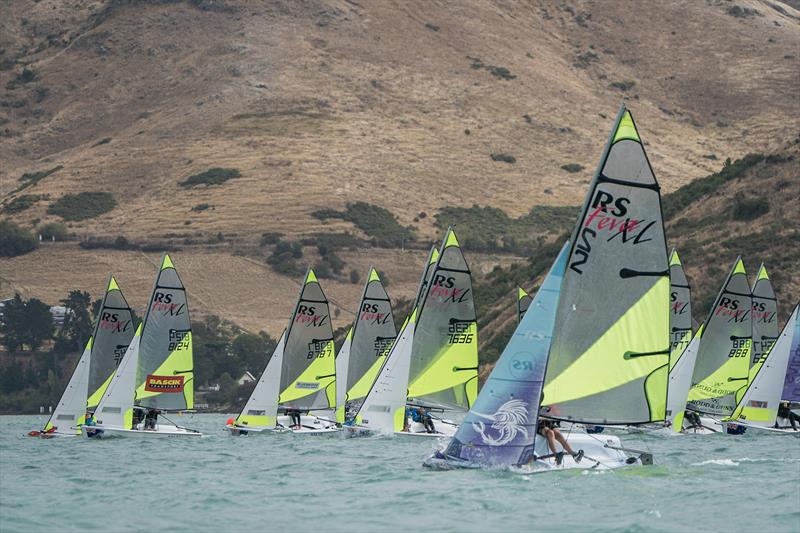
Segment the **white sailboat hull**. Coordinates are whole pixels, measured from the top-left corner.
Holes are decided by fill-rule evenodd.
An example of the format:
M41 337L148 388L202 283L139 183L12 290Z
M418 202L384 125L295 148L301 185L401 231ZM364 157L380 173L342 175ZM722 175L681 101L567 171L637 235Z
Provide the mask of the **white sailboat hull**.
M301 415L300 420L300 428L295 429L290 427L291 421L289 416L282 415L277 418L277 425L273 427L247 427L226 425L225 428L232 436L255 434L292 433L310 435L328 434L337 432L341 430L336 424L328 420L323 419L313 415Z
M553 471L577 469L592 470L609 470L628 466L643 465L640 452L624 450L619 437L611 435L598 436L574 431L570 432L562 431L567 441L574 451L584 450L584 457L579 462L568 454L564 453L561 464L553 457L546 440L538 436L535 445L535 454L538 459L527 465L509 468L512 472L522 474L530 474ZM480 465L445 458L434 455L423 462L425 466L442 469L467 468L481 468ZM556 442L556 452L563 452L561 445Z
M423 437L432 438L451 437L457 432L458 426L450 421L435 421L434 426L437 432L429 434L422 423L415 422L411 424L408 431L395 432L395 435L406 437Z
M155 429L151 430L137 429L127 429L120 427L98 425L91 428L102 431L99 436L91 436L87 430L85 432L88 438L107 438L116 437L139 438L181 437L197 437L202 436L201 432L185 428L167 424L158 424Z

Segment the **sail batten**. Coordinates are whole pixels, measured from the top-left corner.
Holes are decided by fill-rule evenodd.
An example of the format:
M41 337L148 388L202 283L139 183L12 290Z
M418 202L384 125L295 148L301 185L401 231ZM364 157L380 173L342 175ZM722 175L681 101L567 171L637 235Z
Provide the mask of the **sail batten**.
M669 302L670 292L669 269L658 185L630 112L623 106L618 115L573 233L561 292L547 367L543 403L548 417L578 422L608 424L639 424L665 420L670 347Z

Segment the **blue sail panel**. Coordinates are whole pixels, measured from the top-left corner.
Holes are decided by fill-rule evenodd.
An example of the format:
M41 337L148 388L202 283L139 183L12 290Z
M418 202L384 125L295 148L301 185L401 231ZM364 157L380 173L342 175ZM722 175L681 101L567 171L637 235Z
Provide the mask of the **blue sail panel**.
M444 452L447 459L453 462L463 461L475 465L492 467L513 466L527 463L532 459L542 387L558 303L561 284L568 256L568 244L563 247L545 280L497 362L492 372L462 424Z
M800 402L800 320L797 313L792 313L795 320L793 327L793 338L791 343L789 361L786 372L783 392L781 396L781 400L792 402Z

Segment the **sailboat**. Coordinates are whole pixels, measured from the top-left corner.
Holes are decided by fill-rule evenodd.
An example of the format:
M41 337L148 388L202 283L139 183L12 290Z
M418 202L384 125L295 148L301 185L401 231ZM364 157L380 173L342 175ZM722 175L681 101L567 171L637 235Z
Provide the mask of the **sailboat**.
M78 436L82 433L80 427L84 422L87 410L91 411L96 407L109 384L119 363L132 340L134 333L132 312L113 275L109 275L106 291L97 314L93 331L67 385L56 407L42 431L30 432L31 436L53 437L58 436Z
M95 412L96 426L83 426L88 436L119 436L144 438L157 437L200 436L200 432L171 423L163 413L171 411L184 411L193 409L193 362L192 335L186 291L169 255L163 254L145 315L112 378L101 398Z
M693 414L693 424L684 419L686 430L697 433L706 433L722 431L721 418L730 418L748 383L752 348L752 298L742 258L738 256L711 309L702 331L686 409L700 415L700 425Z
M453 228L449 228L435 263L430 263L414 308L392 348L378 377L355 418L355 426L363 430L414 436L433 436L452 435L458 425L440 415L457 416L466 412L477 396L477 327L470 271ZM427 430L422 422L407 419L405 406L436 418L435 431Z
M233 420L229 420L225 427L233 435L267 432L285 432L318 434L338 431L334 410L336 398L335 350L328 301L314 272L308 268L290 323L283 333L256 386L241 413ZM292 424L290 413L299 417L300 424ZM279 409L284 410L284 415L278 416Z
M797 401L797 394L784 394L786 381L795 381L797 368L800 364L800 318L798 314L800 307L796 305L792 314L779 336L771 345L769 351L759 360L756 371L748 386L731 415L726 421L744 427L772 432L799 434L793 429L776 427L780 401ZM795 390L797 385L793 383Z
M355 319L336 358L336 408L336 421L342 423L353 418L374 382L397 335L390 299L376 270L371 267L362 294Z
M495 369L475 405L449 447L428 458L424 464L433 467L510 467L533 472L552 469L579 468L605 469L652 462L651 454L623 447L617 436L587 434L575 424L626 425L648 424L665 420L669 359L669 271L658 187L630 112L622 106L589 191L571 241L559 257L533 303ZM574 457L566 456L559 443L551 450L544 439L536 439L537 419L543 417L574 425L562 432L573 449L585 452ZM512 453L497 452L494 447L517 447Z
M518 287L517 294L517 324L521 323L522 319L527 311L533 299L522 287Z

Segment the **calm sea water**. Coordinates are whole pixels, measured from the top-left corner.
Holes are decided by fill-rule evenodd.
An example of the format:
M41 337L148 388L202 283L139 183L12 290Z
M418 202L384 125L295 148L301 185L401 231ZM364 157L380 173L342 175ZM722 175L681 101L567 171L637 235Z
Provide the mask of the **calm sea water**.
M181 416L180 423L209 433L203 438L144 440L33 439L22 436L30 429L41 427L45 418L34 416L0 416L0 531L11 532L89 530L118 531L157 530L190 531L412 531L424 528L436 531L770 531L800 531L800 437L783 435L626 437L625 444L653 450L657 465L591 473L572 471L525 476L497 471L428 472L420 463L437 446L433 440L381 437L345 439L340 436L263 435L233 438L220 430L226 415Z

